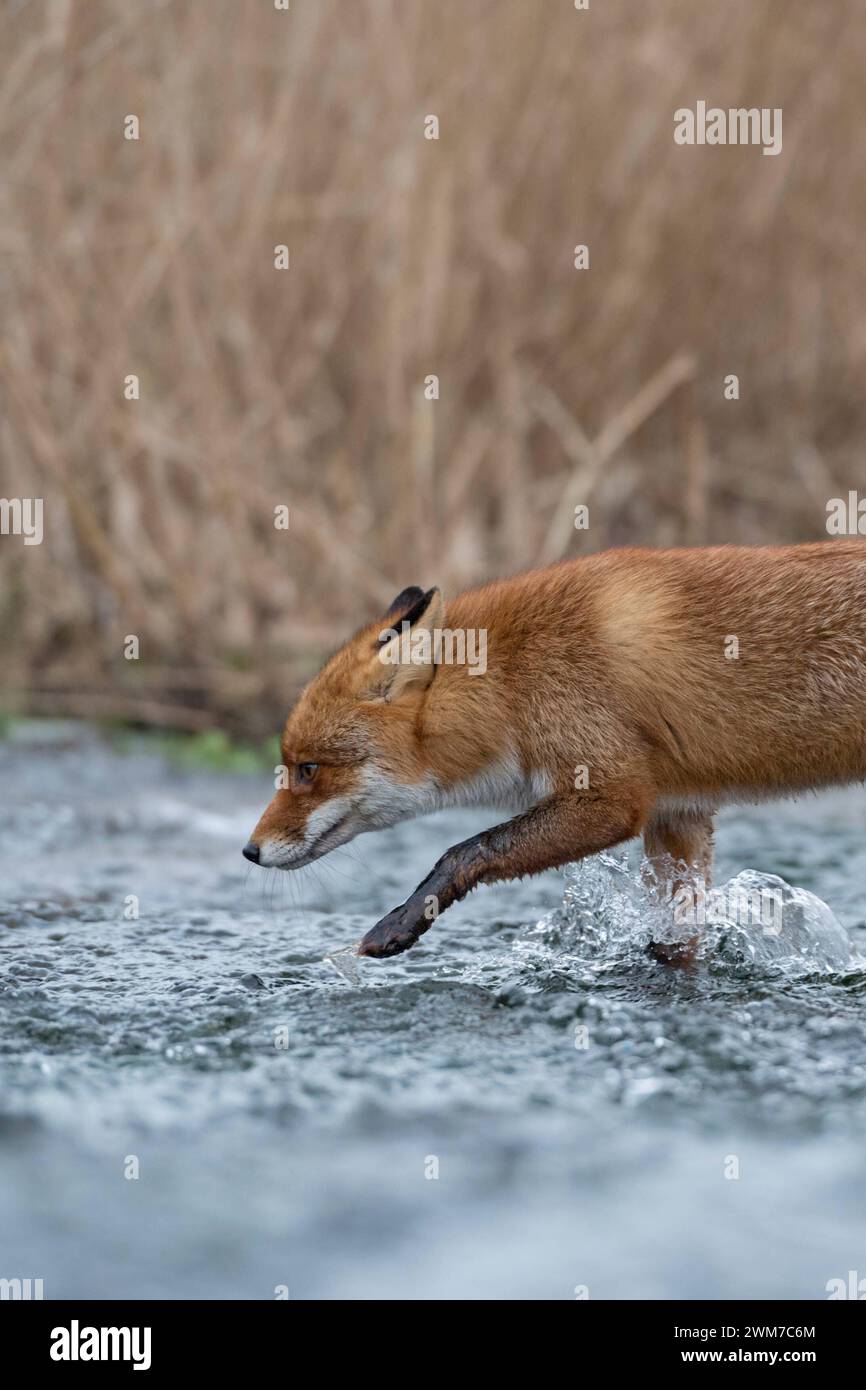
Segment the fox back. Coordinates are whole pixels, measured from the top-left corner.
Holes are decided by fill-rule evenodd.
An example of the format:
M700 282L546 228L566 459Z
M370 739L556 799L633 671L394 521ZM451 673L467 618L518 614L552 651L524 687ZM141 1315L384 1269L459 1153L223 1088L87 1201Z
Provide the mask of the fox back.
M252 834L263 866L299 867L358 835L444 806L487 803L520 810L576 788L601 794L624 779L640 786L644 820L658 807L709 804L771 795L866 777L866 542L837 541L798 546L609 551L466 591L445 604L438 590L404 589L386 613L358 630L301 693L281 737L285 779ZM484 647L484 666L465 657Z

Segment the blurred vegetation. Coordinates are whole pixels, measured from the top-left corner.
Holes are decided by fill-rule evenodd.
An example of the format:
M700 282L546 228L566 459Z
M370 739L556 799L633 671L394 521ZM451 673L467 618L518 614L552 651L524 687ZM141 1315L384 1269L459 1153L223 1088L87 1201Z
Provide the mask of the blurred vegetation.
M215 729L197 734L182 734L173 732L147 735L145 747L161 754L171 763L179 767L239 773L255 773L273 770L282 760L278 736L274 736L259 744L251 744L229 738L222 730ZM114 729L112 740L121 750L128 750L141 743L142 735L125 729Z
M103 739L118 751L128 753L142 750L162 756L170 764L179 768L224 772L257 774L265 771L271 774L282 761L279 737L274 735L258 743L230 737L222 729L212 729L195 735L173 731L155 731L120 720L79 721L10 716L0 712L0 740L11 739L17 746L43 750L55 746L76 746L96 737Z
M823 535L825 502L862 479L866 185L861 174L866 28L855 0L730 0L722 7L685 0L607 0L579 13L568 0L294 0L288 13L260 0L43 0L0 7L0 398L0 496L43 496L46 540L38 547L0 536L0 697L11 710L131 719L208 737L214 728L256 739L278 727L297 687L340 640L410 582L456 588L485 577L610 544L807 539ZM783 107L784 153L768 159L755 147L682 148L673 142L673 111L701 99L720 106ZM590 530L572 529L575 504L590 505ZM590 246L590 270L573 268L576 244ZM740 376L741 399L723 399L727 374ZM141 661L123 659L126 635L141 641ZM140 376L140 400L124 399L124 377ZM140 140L122 138L127 114L139 116ZM290 530L274 529L274 507L290 507ZM289 246L290 269L274 269L274 246ZM428 114L439 117L440 139L423 138ZM424 399L424 380L439 376L439 400Z

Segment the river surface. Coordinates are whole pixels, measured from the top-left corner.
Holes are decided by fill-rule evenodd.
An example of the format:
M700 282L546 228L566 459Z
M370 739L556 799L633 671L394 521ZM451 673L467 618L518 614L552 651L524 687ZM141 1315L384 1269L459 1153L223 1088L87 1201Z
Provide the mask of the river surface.
M360 961L356 981L323 958L353 941L415 886L447 845L496 820L496 813L447 813L366 837L298 876L250 867L239 853L271 791L271 778L181 770L147 747L121 754L86 728L23 724L0 746L0 1277L43 1279L45 1297L424 1299L459 1298L826 1298L828 1281L866 1275L866 901L866 791L851 789L769 806L730 810L719 819L717 878L770 889L785 903L780 924L714 923L704 957L692 972L671 971L645 954L653 910L640 885L637 853L595 860L575 871L479 891L442 917L414 951L390 962Z

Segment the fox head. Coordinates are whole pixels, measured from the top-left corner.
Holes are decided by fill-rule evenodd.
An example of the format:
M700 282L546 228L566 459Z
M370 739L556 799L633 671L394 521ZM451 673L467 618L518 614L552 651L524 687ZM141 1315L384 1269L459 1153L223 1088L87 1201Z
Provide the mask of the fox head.
M437 788L421 749L417 716L434 673L429 634L441 626L444 608L440 590L412 587L401 591L382 620L364 627L337 652L301 694L286 723L281 740L283 784L261 816L243 853L248 859L264 867L301 868L365 831L383 828L436 806ZM428 640L414 641L424 631Z

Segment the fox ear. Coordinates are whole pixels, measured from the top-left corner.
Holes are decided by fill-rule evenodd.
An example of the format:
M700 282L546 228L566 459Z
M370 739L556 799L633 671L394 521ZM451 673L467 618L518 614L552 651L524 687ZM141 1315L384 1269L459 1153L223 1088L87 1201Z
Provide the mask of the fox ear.
M392 702L411 690L421 691L429 685L435 673L433 632L441 626L444 613L444 604L440 590L435 587L425 592L415 588L404 590L386 615L400 624L385 628L378 634L377 647L370 666L366 698Z
M421 600L426 598L424 591L418 586L409 586L400 592L392 602L388 608L385 616L390 618L397 616L402 617Z

